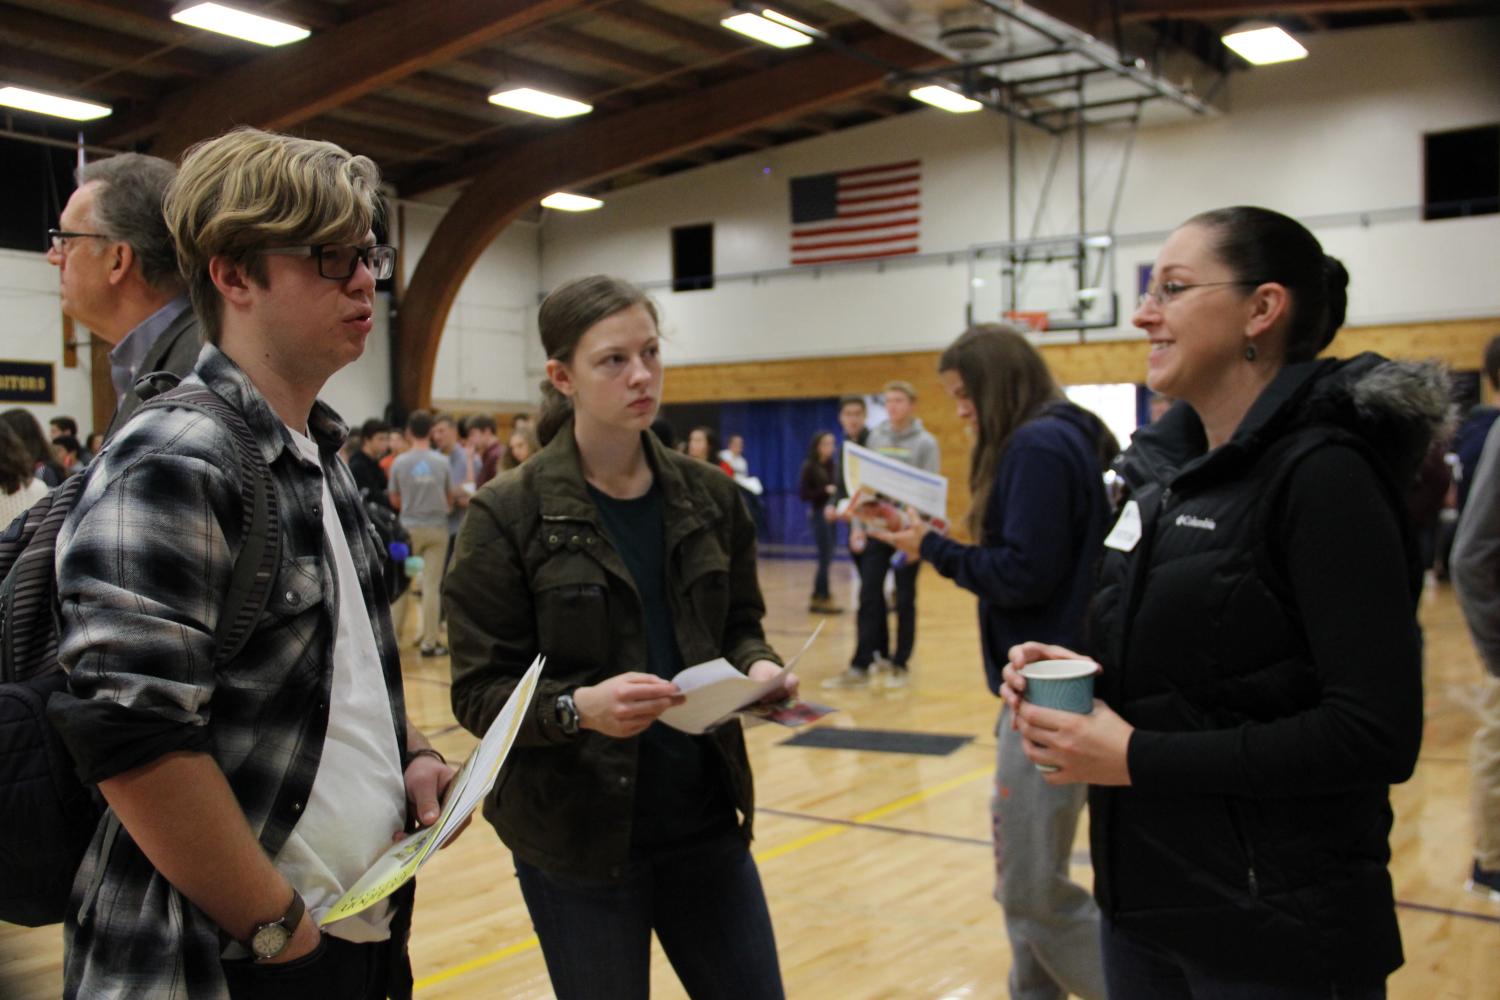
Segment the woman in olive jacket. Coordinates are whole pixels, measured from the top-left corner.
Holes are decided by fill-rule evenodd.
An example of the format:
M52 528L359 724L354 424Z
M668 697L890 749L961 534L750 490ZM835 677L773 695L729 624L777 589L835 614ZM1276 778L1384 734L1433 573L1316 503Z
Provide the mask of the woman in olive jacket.
M1445 381L1432 370L1365 355L1346 361L1314 360L1343 322L1347 273L1298 222L1261 208L1233 208L1204 213L1179 227L1164 244L1134 321L1151 339L1147 384L1179 401L1161 420L1137 433L1121 467L1128 493L1106 542L1090 637L1102 665L1093 713L1079 716L1018 702L1024 662L1073 653L1031 642L1012 649L1004 677L1029 758L1059 768L1047 781L1090 783L1091 838L1107 985L1111 999L1384 997L1386 976L1403 962L1389 872L1390 784L1406 780L1415 766L1422 729L1422 693L1415 609L1421 575L1402 499L1446 406Z
M541 305L538 327L549 356L540 454L481 488L470 504L444 588L452 652L454 714L469 731L484 733L537 653L547 658L539 691L485 814L513 854L521 887L559 998L649 996L650 936L654 929L690 997L781 997L782 991L769 914L749 846L753 808L751 773L738 721L694 737L656 720L682 697L670 678L687 666L721 657L758 680L774 676L781 667L761 628L764 606L756 577L754 529L733 481L717 469L664 448L649 429L661 402L662 376L655 307L639 290L615 278L596 276L567 283ZM781 698L797 689L789 674Z

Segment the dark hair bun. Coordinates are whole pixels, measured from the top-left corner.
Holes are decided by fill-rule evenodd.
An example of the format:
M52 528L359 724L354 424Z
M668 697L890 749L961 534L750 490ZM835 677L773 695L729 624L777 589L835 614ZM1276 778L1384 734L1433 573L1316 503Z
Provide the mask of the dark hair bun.
M1323 271L1327 297L1327 324L1319 350L1327 346L1332 340L1344 323L1347 305L1347 288L1349 281L1349 274L1341 261L1330 255L1325 254L1323 258Z

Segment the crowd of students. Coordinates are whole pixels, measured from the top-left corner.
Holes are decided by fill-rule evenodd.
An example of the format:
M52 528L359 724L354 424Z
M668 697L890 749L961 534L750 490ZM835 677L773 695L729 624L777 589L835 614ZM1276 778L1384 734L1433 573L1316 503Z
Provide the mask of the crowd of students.
M376 167L331 144L242 128L192 149L165 193L164 214L205 343L192 375L237 410L270 470L281 549L274 587L242 655L219 663L216 641L241 537L245 471L229 428L188 408L154 406L123 425L96 463L57 543L61 660L69 676L49 715L81 774L109 804L76 879L66 925L65 996L410 997L410 889L324 929L316 921L394 837L431 823L455 772L407 717L396 637L367 506L399 512L423 581L422 654L451 656L453 714L469 732L483 734L538 653L548 665L484 815L508 848L558 997L646 998L653 932L693 998L783 996L770 910L749 848L754 826L753 776L738 721L695 737L657 722L683 696L671 679L685 666L720 657L793 699L800 686L766 638L742 448L719 460L706 433L681 454L650 432L665 391L657 306L631 283L599 274L563 283L542 302L537 323L547 359L541 415L500 440L494 420L413 412L400 433L368 420L342 462L348 427L316 397L330 376L363 354L377 281L394 270L394 249L375 244ZM921 561L976 595L985 681L1001 706L993 813L998 887L1012 948L1011 994L1020 997L1377 997L1403 958L1389 873L1390 785L1411 775L1422 733L1421 669L1414 603L1422 573L1403 497L1449 405L1440 372L1378 358L1317 359L1343 321L1347 273L1298 222L1261 208L1235 208L1195 215L1167 238L1133 320L1151 342L1147 384L1178 401L1123 452L1095 416L1070 403L1027 338L1000 324L968 329L941 354L937 376L972 435L966 543L908 516L850 532L861 578L856 652L834 685L905 685L915 640L915 587ZM842 401L844 438L935 472L938 448L915 415L916 389L899 380L885 386L886 421L866 431L862 399ZM846 494L830 432L813 438L801 481L820 555L812 609L829 611L830 507ZM1069 713L1028 702L1024 666L1050 658L1093 659L1099 675L1092 712ZM0 418L0 484L13 494L43 472ZM1091 811L1092 897L1068 878L1068 852L1086 798ZM897 628L891 643L882 583L895 567Z

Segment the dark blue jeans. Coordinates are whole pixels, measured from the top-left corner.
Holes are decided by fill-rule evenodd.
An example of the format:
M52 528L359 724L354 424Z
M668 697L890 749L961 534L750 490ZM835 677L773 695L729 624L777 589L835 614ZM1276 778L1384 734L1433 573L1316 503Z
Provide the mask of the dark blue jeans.
M1107 918L1100 922L1104 970L1109 1000L1385 1000L1385 982L1355 984L1329 982L1281 983L1253 982L1212 969L1195 957L1182 955L1115 928Z
M829 575L835 547L835 525L825 519L822 506L814 506L810 511L809 520L816 547L818 561L812 597L830 597Z
M757 869L742 837L734 833L631 863L620 882L588 882L548 873L517 860L517 875L558 1000L649 1000L650 935L654 931L688 995L695 1000L781 1000L784 996L771 921Z
M914 647L916 616L916 581L921 562L909 559L894 571L897 630L895 653L890 656L888 611L884 593L884 579L897 550L871 537L860 557L860 598L857 616L857 646L851 666L867 670L877 653L901 667L907 666Z

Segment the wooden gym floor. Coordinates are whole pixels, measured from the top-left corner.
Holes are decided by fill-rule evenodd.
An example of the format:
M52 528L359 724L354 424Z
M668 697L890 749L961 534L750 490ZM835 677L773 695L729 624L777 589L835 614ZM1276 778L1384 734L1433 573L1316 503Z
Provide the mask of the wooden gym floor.
M919 624L911 687L900 691L821 691L818 682L844 668L853 646L854 611L833 617L799 667L807 698L841 707L821 725L965 735L973 741L945 758L780 746L791 732L772 725L747 732L760 805L755 849L773 915L787 994L794 1000L885 998L1005 998L1009 956L1000 910L993 900L988 804L998 703L984 688L972 598L927 570L919 583ZM1468 752L1479 667L1449 587L1429 587L1421 611L1427 638L1426 735L1415 778L1394 790L1393 868L1407 962L1389 981L1395 1000L1500 1000L1500 908L1463 891L1471 857ZM421 874L412 953L419 998L551 997L546 971L504 847L481 818ZM11 1000L58 996L61 947L57 928L27 930L0 924L0 997ZM764 560L760 569L769 609L767 635L789 656L822 618L805 613L813 568L810 562ZM412 651L406 660L407 698L412 716L451 760L462 757L475 741L454 725L449 709L447 660L422 660ZM685 996L659 948L653 966L653 997ZM852 605L852 570L842 563L835 566L838 598ZM1075 877L1087 884L1086 836L1081 829L1074 856Z

